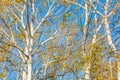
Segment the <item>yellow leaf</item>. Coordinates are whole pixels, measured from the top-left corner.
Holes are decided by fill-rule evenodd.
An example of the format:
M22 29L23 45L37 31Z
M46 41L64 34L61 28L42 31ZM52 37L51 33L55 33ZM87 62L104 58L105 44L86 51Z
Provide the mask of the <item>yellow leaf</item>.
M14 0L18 3L25 1L23 0Z
M66 66L66 64L63 63L62 66L64 69Z

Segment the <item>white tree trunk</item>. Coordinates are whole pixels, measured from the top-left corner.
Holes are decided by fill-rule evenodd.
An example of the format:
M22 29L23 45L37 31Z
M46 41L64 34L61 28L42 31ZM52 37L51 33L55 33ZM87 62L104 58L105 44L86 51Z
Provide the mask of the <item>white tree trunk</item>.
M22 74L23 80L26 80L27 78L26 72L25 69L26 71L26 66L24 64L24 67L25 71L24 69Z
M108 13L109 3L108 5L109 1L110 0L106 0L105 12L104 16L105 26L107 37L108 42L110 46L111 47L113 52L114 52L114 53L116 57L117 51L117 50L112 40L112 38L110 32L109 24L108 19ZM118 72L117 76L118 74L118 80L120 80L120 63L117 58L117 64Z
M84 51L83 54L85 58L86 54L86 50L85 48L86 42L86 38L88 27L88 18L89 20L88 16L89 14L87 10L86 9L85 12L85 21L84 34L84 45L83 43L84 47ZM85 69L84 67L85 71L85 77L84 75L85 79L86 80L90 80L90 63L88 62L86 63L85 64ZM85 4L85 8L87 9L88 7L86 2Z
M25 52L25 56L26 54L25 59L24 67L25 71L23 71L23 80L32 80L32 57L30 52L32 51L33 41L33 36L32 38L33 34L33 29L32 25L30 25L30 29L31 37L27 31L26 32L26 36L27 34L26 39Z
M33 43L33 42L29 36L26 38L26 43L27 43L25 47L25 56L26 54L25 59L24 67L23 76L23 80L32 80L32 58L30 53L32 49L31 47L33 46L29 44L31 43L32 45ZM28 35L27 33L26 35Z
M27 63L28 71L28 78L25 80L32 80L32 60L31 56L29 56L28 65Z
M118 75L118 80L120 80L120 63L118 59L117 60L117 64L118 72L117 77Z
M33 38L34 36L33 35L34 35L34 0L31 0L31 9L32 9L32 16L31 19L32 21L30 22L30 24L28 24L25 31L25 34L26 34L26 41L25 40L26 44L25 44L25 54L26 56L25 56L26 63L25 63L24 67L26 72L23 72L23 80L32 80L32 56L31 56L31 52L33 48L32 48L33 47ZM26 14L29 15L29 13ZM27 8L28 9L28 8ZM29 23L29 22L28 23Z
M109 60L110 72L110 79L113 80L113 76L112 73L113 75L112 68L112 57L110 56Z

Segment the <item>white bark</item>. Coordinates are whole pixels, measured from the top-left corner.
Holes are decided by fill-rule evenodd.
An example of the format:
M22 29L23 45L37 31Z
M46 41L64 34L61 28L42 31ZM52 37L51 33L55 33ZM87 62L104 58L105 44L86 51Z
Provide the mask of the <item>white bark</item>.
M25 71L23 73L23 80L32 80L32 57L30 53L32 50L33 42L33 38L30 36L29 35L27 31L26 33L27 37L26 38L25 53L26 56L25 57L26 63L25 61L24 67ZM31 29L33 26L31 26L31 28L30 27L32 33L30 34L33 34L33 30Z
M83 41L84 48L82 49L84 49L83 53L84 57L85 57L87 53L86 52L85 46L86 44L86 38L88 27L88 18L89 20L88 16L89 14L87 10L85 10L85 25L83 33L84 31L84 43ZM85 62L85 77L84 75L85 79L86 80L90 80L90 65L89 60L86 64ZM85 4L85 9L89 8L88 7L86 3Z
M117 60L117 64L118 72L117 77L118 75L118 80L120 80L120 63L118 59Z
M109 3L108 5L109 1L110 0L106 0L105 11L104 17L105 25L106 32L107 36L107 39L109 44L112 49L112 50L116 56L117 53L117 50L112 40L112 39L109 26L108 17L108 13ZM120 61L119 63L117 59L117 63L118 73L118 80L120 80Z
M22 78L23 76L23 80L26 80L27 78L26 71L23 71ZM25 67L25 66L24 65L24 67Z
M25 71L23 71L23 80L32 80L32 58L31 53L33 45L33 38L34 24L34 0L31 0L31 4L32 14L31 20L33 21L30 22L30 26L28 23L27 28L28 29L25 29L26 38L25 41L26 39L25 44L25 56L26 54L25 58L26 62L24 63L24 67ZM29 13L26 14L29 15ZM27 9L28 9L28 8L27 7Z
M28 70L28 75L26 80L32 80L32 58L33 57L29 56L28 65L27 64Z
M112 73L113 75L112 68L112 59L111 55L109 59L110 71L110 79L113 80L113 76Z

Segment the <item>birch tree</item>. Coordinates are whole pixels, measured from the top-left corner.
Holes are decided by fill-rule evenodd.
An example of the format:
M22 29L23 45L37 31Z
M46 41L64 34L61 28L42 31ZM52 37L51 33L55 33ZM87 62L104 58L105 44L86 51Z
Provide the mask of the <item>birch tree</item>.
M115 2L107 0L105 2L99 1L83 1L85 5L85 7L82 3L82 0L81 3L79 3L75 1L65 0L70 3L75 4L81 8L85 10L85 15L88 15L85 17L85 21L84 34L84 39L83 37L84 41L83 39L84 42L83 42L85 46L86 37L86 34L90 34L86 32L90 32L89 31L88 27L89 25L86 26L87 23L88 25L87 21L88 23L88 16L90 12L92 14L93 13L95 18L94 23L95 21L94 25L96 25L94 28L96 29L94 35L93 34L93 39L91 43L94 44L96 43L96 34L98 34L99 30L100 30L102 25L106 26L104 28L106 31L107 32L103 34L103 38L106 34L107 38L108 46L109 44L112 49L114 53L114 55L118 54L117 52L117 48L116 48L114 43L113 42L111 34L111 32L110 27L112 22L111 18L112 19L114 15L118 16L119 2L120 1L115 1ZM85 65L86 68L85 73L85 78L86 80L90 80L90 65L88 62L86 67ZM97 25L98 21L96 24L96 20L97 21L99 20L103 20L98 24ZM84 48L84 54L87 54L87 52L85 52L85 47ZM118 29L119 26L119 23L116 24ZM118 79L119 80L119 72L118 70ZM109 22L111 19L111 23ZM90 8L91 6L91 9L88 9ZM119 21L118 18L117 21ZM92 25L90 25L91 26L92 28ZM118 69L119 70L119 66L118 68ZM117 64L119 65L119 63ZM107 4L104 4L105 3ZM88 7L89 5L89 8ZM102 29L103 31L103 28Z
M120 80L119 53L119 45L120 41L119 34L119 21L120 23L119 16L119 7L120 2L116 0L111 1L111 0L100 1L90 0L80 0L82 1L76 0L4 0L0 2L0 57L2 72L0 77L6 79L25 80L48 80L46 79L55 80L71 80L69 79L78 80L84 79L87 80L102 80L106 79L111 80L117 79ZM10 74L15 74L13 75Z
M52 40L57 37L57 32L62 30L58 30L54 24L51 24L55 22L53 19L58 17L62 15L60 15L56 17L53 17L60 13L64 8L65 7L60 7L60 9L58 9L57 8L62 5L63 0L58 3L57 2L53 0L49 1L50 0L46 1L23 0L24 1L19 0L13 1L14 0L9 1L5 0L6 1L1 2L1 18L1 22L2 22L0 31L1 31L2 34L4 34L3 41L0 41L8 44L10 43L7 42L11 42L10 45L8 45L12 47L10 53L13 53L14 56L15 54L14 59L13 61L10 56L10 60L9 63L13 64L13 66L9 68L15 67L12 69L15 70L18 72L18 77L15 79L22 80L33 80L33 65L37 62L34 57L35 56L40 54L39 52L40 48L45 47L43 45L47 44L48 41ZM36 70L35 72L34 70L35 75L34 76L39 73L40 70ZM47 65L47 63L39 63L39 64L43 65ZM50 28L55 29L50 32L50 29ZM15 60L17 60L14 67L14 64ZM45 33L49 33L49 32L51 33L49 35ZM20 68L14 68L18 66ZM62 13L66 11L65 9ZM49 26L53 26L54 27L49 27ZM56 11L55 11L56 9L58 10ZM45 60L44 58L43 62ZM34 63L32 62L35 61ZM10 70L9 73L11 72ZM12 52L16 52L14 53ZM40 62L40 60L38 61ZM35 5L36 4L38 5ZM39 60L39 57L38 58ZM19 65L16 65L17 64Z

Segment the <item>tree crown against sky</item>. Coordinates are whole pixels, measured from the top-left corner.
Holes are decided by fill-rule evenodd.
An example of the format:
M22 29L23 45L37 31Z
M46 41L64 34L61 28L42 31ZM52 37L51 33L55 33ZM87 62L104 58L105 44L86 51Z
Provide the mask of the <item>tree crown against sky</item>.
M115 80L120 79L119 74L120 76L120 66L119 68L120 62L119 58L120 40L120 34L119 36L120 26L120 4L119 0L79 0L4 0L0 2L0 62L0 66L1 70L0 75L1 79L14 80L71 80L69 79L76 80L82 79L89 80L102 80L106 79L111 80Z

